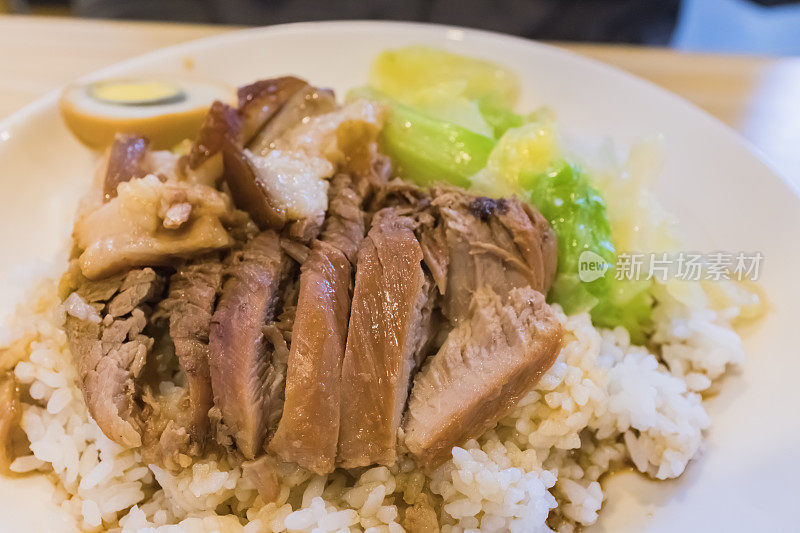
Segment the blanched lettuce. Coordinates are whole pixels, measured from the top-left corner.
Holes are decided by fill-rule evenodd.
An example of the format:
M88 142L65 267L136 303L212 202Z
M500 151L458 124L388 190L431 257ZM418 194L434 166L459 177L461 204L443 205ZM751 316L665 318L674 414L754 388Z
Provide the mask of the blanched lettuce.
M392 158L398 174L422 185L428 185L438 182L447 182L466 188L470 186L469 178L485 166L489 156L495 145L495 140L452 123L437 119L392 99L372 89L364 88L350 92L349 98L360 96L381 102L388 107L390 112L380 136L383 151Z
M654 301L652 294L653 282L648 280L619 280L612 277L608 293L604 298L599 299L597 305L590 310L593 323L600 327L613 328L621 326L628 330L632 342L636 344L643 344L652 325L652 316Z
M510 109L515 105L519 92L519 82L514 72L492 62L458 55L439 49L421 46L413 46L383 52L374 60L368 85L405 104L413 105L413 100L419 93L434 90L453 96L457 96L472 100L485 100Z
M559 159L546 172L536 173L526 171L520 172L519 185L521 190L525 191L530 202L537 207L550 224L557 236L559 246L558 267L559 276L578 276L580 260L593 260L597 263L596 270L598 278L592 280L585 278L579 283L570 282L573 291L586 292L600 299L608 294L615 256L605 203L586 175L576 166ZM575 308L576 304L585 302L585 297L573 297L566 291L557 291L567 312L587 311L587 308Z
M510 108L497 103L488 98L480 99L477 104L483 119L492 129L493 136L499 140L509 129L520 127L530 120L525 117L516 113Z
M493 63L450 53L442 50L417 46L383 52L373 63L369 86L397 101L422 112L431 117L447 121L479 134L498 139L509 129L523 125L527 121L524 117L513 112L519 92L519 85L516 75L511 71Z
M529 191L530 200L548 220L558 238L559 248L558 274L549 298L560 304L567 313L589 311L596 326L612 328L623 325L629 332L634 343L644 343L652 317L651 281L620 279L615 278L616 252L605 201L586 174L575 165L562 160L556 162L548 172L539 174L523 173L520 178L520 188ZM604 265L588 271L585 260Z
M497 197L519 194L521 190L519 181L522 173L543 173L549 168L552 161L559 156L559 150L554 130L549 122L543 121L509 129L501 138L488 158L486 166L471 179L475 189L484 194Z

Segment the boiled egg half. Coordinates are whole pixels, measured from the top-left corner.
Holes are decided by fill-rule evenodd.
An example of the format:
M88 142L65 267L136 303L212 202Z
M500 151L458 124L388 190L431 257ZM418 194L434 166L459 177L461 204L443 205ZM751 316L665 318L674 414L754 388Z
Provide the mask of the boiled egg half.
M188 81L169 81L153 79L117 79L100 81L84 85L74 85L65 89L60 100L61 114L68 127L79 140L91 148L102 150L111 143L117 133L134 133L147 137L154 149L168 149L184 139L195 137L209 107L214 100L234 102L235 90L220 85Z

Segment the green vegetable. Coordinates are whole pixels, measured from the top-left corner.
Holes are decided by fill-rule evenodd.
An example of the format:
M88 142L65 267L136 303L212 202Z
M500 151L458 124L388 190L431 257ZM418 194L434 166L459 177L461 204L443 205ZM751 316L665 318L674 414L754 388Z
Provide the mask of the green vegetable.
M380 142L385 153L391 157L399 174L421 185L427 185L439 182L446 182L466 188L470 186L469 177L484 167L495 144L494 140L451 123L434 118L370 89L362 89L352 92L349 97L361 96L382 102L389 107L390 112L380 136Z
M644 280L622 280L612 279L608 293L591 311L592 321L596 326L610 328L621 326L628 330L632 342L636 344L643 344L652 325L653 298L651 292L652 282Z
M558 276L577 277L579 273L579 261L595 261L594 270L586 274L583 283L577 284L570 280L571 291L558 291L570 309L566 312L586 310L572 307L578 303L586 303L587 297L574 298L571 294L576 291L582 294L584 290L596 298L601 298L608 293L613 274L612 267L615 261L615 251L611 238L611 232L603 199L585 174L578 168L563 161L557 161L548 172L536 174L522 172L519 179L520 189L528 191L530 200L550 223L557 236L559 245ZM598 272L598 277L587 281L593 272Z
M502 137L509 129L519 127L527 122L526 118L513 112L512 110L489 99L484 98L478 101L478 107L486 123L492 128L494 137L498 139Z
M560 155L556 135L549 122L542 121L507 130L489 156L486 167L470 179L475 191L488 196L500 197L518 194L521 190L519 179L522 173L543 173L551 167L551 163Z
M420 90L414 93L406 94L404 98L395 100L432 118L452 123L479 134L489 137L494 137L494 129L487 121L482 113L477 100L470 99L462 95L459 91L463 84L456 83L434 85ZM388 95L391 99L394 96Z
M531 201L547 219L557 236L559 247L557 278L550 292L550 299L561 304L567 314L589 310L596 326L612 328L623 325L629 332L634 343L644 342L651 319L653 301L650 292L651 282L615 279L614 272L616 255L604 200L585 174L576 166L560 160L546 173L521 173L519 186L528 192Z
M467 57L432 48L416 46L383 52L374 62L370 78L370 86L403 104L422 112L431 117L450 122L481 135L498 139L509 129L523 125L527 120L512 111L519 91L518 81L514 73L495 63Z
M369 85L397 100L409 105L414 105L413 101L419 94L434 90L452 97L463 97L469 100L489 100L500 106L513 109L519 92L519 83L514 72L495 63L451 53L440 49L421 46L413 46L383 52L373 61Z

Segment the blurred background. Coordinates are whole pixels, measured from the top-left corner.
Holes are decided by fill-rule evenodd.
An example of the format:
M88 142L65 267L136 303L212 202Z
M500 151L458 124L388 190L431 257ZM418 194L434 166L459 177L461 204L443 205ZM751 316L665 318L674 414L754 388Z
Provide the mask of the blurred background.
M261 25L312 20L365 19L434 22L493 30L543 40L625 43L667 46L689 51L731 52L767 55L800 55L800 0L454 0L62 0L0 0L0 13L10 13L136 20L150 20L249 25Z

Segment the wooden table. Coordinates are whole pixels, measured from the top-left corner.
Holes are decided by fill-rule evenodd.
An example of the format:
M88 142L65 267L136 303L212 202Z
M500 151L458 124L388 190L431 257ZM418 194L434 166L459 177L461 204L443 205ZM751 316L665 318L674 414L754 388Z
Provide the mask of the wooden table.
M678 94L714 115L739 131L765 154L782 174L791 178L800 186L800 58L771 58L681 53L672 50L621 46L561 44L566 48L626 70ZM234 30L230 27L175 24L98 21L75 19L8 16L0 16L0 119L51 90L87 73L124 59L166 46Z

